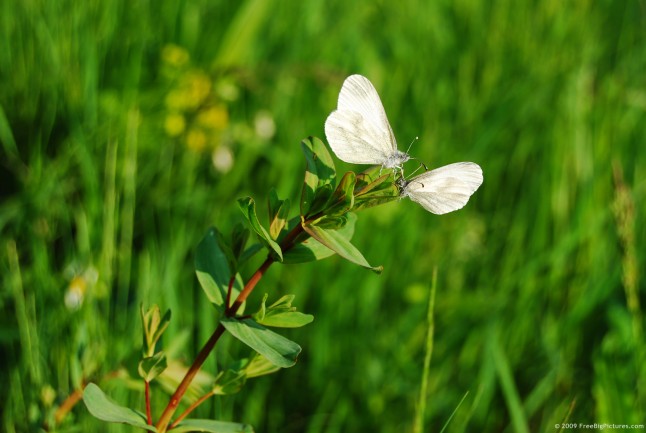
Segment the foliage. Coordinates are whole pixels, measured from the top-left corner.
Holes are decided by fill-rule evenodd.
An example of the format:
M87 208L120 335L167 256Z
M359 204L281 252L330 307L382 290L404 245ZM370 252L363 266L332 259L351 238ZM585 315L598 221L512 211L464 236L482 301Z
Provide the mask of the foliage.
M288 266L271 268L241 314L256 314L267 291L271 303L289 291L316 320L310 327L276 331L302 344L298 367L254 380L244 397L214 397L195 411L197 417L244 421L265 432L405 432L413 419L425 345L427 295L433 267L438 266L434 355L430 368L425 426L438 432L469 390L446 431L500 431L510 427L544 432L560 421L643 422L645 378L643 338L644 200L644 12L639 2L448 1L379 3L333 2L128 2L111 0L62 6L56 2L2 2L0 68L0 230L1 384L8 394L0 406L2 431L34 431L44 424L96 432L101 424L80 405L60 410L87 381L95 381L119 404L141 408L143 389L122 366L138 363L139 307L156 303L174 314L163 339L166 354L195 353L212 332L220 313L213 312L220 281L214 280L208 303L192 274L196 246L214 222L222 234L238 233L237 242L227 238L237 263L226 262L238 291L262 258L239 248L238 209L230 204L243 195L266 199L269 184L284 197L297 197L303 183L298 141L306 134L322 135L322 119L334 108L340 83L350 72L368 75L378 88L401 147L418 136L410 151L432 167L459 160L479 161L488 178L476 197L458 214L436 219L411 204L389 204L362 212L360 223L349 217L342 229L371 265L385 265L380 277L332 258L310 263L333 253L311 237L282 256ZM221 370L248 356L232 338L225 336L216 357ZM198 105L175 110L166 103L170 92L205 89ZM273 226L263 223L274 242L302 221L281 215ZM164 406L168 396L153 386L153 406ZM621 189L613 179L613 163L624 176ZM363 185L360 174L355 181L355 211L357 190ZM291 215L301 205L291 200Z

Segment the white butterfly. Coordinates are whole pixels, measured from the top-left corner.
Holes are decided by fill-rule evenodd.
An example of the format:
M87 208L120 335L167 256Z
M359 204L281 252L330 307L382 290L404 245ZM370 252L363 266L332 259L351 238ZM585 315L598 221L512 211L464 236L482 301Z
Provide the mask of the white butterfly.
M385 111L377 92L371 82L366 78L360 75L352 75L345 80L339 95L337 110L330 114L325 123L325 133L330 146L339 159L349 163L380 165L384 168L402 171L402 164L411 158L408 154L398 150L396 140L387 118Z
M408 197L413 201L421 204L424 208L432 213L440 215L460 209L465 206L471 196L483 182L482 170L479 165L471 162L458 162L425 172L408 180L401 177L397 181L401 197Z

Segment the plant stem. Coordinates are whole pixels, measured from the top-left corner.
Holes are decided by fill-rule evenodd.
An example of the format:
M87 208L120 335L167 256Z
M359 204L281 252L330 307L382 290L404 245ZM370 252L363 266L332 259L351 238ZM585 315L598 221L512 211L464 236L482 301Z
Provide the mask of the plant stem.
M159 433L165 433L171 418L178 406L182 398L193 379L225 330L223 325L219 324L217 328L199 353L192 365L179 385L161 416L156 426Z
M85 385L84 383L80 388L76 389L73 393L68 396L58 408L55 413L54 418L55 422L54 426L60 424L72 408L82 399Z
M266 271L269 267L274 261L271 257L267 257L267 258L256 272L252 276L249 280L232 305L226 310L225 314L230 317L230 316L234 316L242 304L247 298L253 290L258 282L262 277Z
M178 405L193 379L225 330L224 326L220 323L210 338L201 350L180 384L174 393L156 425L158 433L164 433L167 431L171 418L177 409ZM250 294L269 267L275 260L268 256L267 258L249 280L234 302L230 307L226 306L225 315L229 316L233 316ZM302 224L298 224L284 239L281 245L282 250L286 251L292 247L297 236L303 232ZM182 417L173 423L174 426Z
M195 409L205 401L215 394L211 393L213 392L209 392L201 397L182 413L176 420L171 423L170 427L171 429L177 426L178 423L180 422Z
M145 380L145 401L146 411L147 421L148 425L153 425L152 418L151 410L150 391L150 385L149 381Z

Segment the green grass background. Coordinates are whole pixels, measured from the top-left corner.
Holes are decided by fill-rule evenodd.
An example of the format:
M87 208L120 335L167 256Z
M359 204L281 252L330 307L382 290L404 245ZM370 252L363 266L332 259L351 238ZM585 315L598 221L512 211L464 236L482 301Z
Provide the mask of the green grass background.
M316 316L312 325L285 333L304 347L296 367L249 382L240 394L203 404L196 415L251 423L258 432L412 432L423 368L428 296L434 267L438 273L433 356L429 372L425 431L440 431L467 391L446 432L553 431L558 422L634 424L646 422L646 376L643 328L644 206L646 183L646 5L645 1L401 1L354 2L341 0L283 1L8 1L0 2L0 325L1 430L8 432L38 431L49 418L51 431L132 431L124 426L100 424L79 403L58 426L51 425L51 414L83 380L96 380L117 401L143 409L142 391L123 379L109 378L140 348L139 304L156 303L174 313L165 344L184 342L181 358L188 363L215 327L215 318L193 274L193 250L209 226L214 224L226 233L240 218L234 199L250 194L263 204L271 185L283 196L297 201L305 165L298 141L310 134L324 138L323 125L346 75L360 72L376 84L402 150L419 135L410 152L433 167L457 161L475 161L483 167L485 182L463 210L438 218L407 200L360 212L354 242L371 264L385 265L380 277L335 257L307 265L273 266L253 295L295 293L299 308ZM229 146L235 163L227 174L214 169L209 151L197 152L164 132L165 101L173 86L160 55L169 43L183 48L190 56L188 69L204 71L212 82L214 99L230 116L225 130L206 147ZM76 274L88 280L83 305L76 311L63 301ZM272 117L277 131L271 139L260 138L253 127L259 112ZM158 416L167 398L159 388L153 388ZM226 338L218 351L222 360L237 343ZM613 168L623 174L624 188L613 181ZM93 283L85 270L96 269L99 281ZM338 171L353 168L339 161ZM205 368L215 370L214 357Z

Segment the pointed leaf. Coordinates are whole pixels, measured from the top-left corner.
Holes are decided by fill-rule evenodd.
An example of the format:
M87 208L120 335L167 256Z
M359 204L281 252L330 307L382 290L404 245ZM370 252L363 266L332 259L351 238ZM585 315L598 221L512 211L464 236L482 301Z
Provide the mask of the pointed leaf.
M231 273L226 255L218 241L217 230L211 227L197 247L195 263L197 276L201 286L206 294L210 302L223 310L224 303L228 289ZM232 299L236 298L243 286L242 278L237 273L232 290Z
M280 368L272 363L266 358L257 352L245 368L245 372L248 378L252 378L261 376L271 374L279 370Z
M356 174L353 172L346 172L340 181L337 187L325 206L325 214L329 216L341 215L346 213L351 210L354 204L354 196L353 192L356 181Z
M255 201L250 197L246 197L244 198L238 199L238 205L243 214L260 240L270 252L273 252L282 262L282 251L279 245L273 240L265 229L260 223L257 216L255 206Z
M241 266L258 252L262 250L263 248L262 244L256 243L245 249L241 255L238 260L238 266Z
M331 230L322 228L315 225L304 225L303 227L305 231L318 241L338 254L342 257L358 265L371 270L380 274L384 267L374 267L369 264L358 249L353 245L350 242L343 234L336 230Z
M290 264L304 263L311 261L320 260L331 256L335 254L331 249L325 246L315 239L311 237L297 244L285 252L283 263ZM351 239L354 233L355 224L357 217L352 213L347 213L347 223L341 228L337 230L339 234L347 239Z
M265 295L261 304L261 308L253 317L256 322L266 326L275 327L293 328L300 327L312 322L314 318L312 315L305 314L296 311L296 307L292 307L292 302L295 297L294 295L286 295L281 298L270 306L266 307L265 303L268 295Z
M312 322L315 316L295 311L281 311L283 312L269 313L259 323L265 326L271 327L290 328L294 328L301 327Z
M190 432L200 432L223 433L253 433L254 431L251 425L238 423L201 419L189 419L181 421L176 427L168 431L177 433Z
M385 172L381 165L372 166L357 174L356 179L355 194L362 194L367 192L390 178L390 182L394 184L394 175L390 170Z
M355 201L353 211L356 211L382 204L399 199L400 193L392 173L380 174L382 170L380 166L375 166L357 175L357 178L354 190Z
M289 199L284 200L280 200L277 195L276 191L272 188L269 196L268 203L270 226L269 232L272 239L276 240L287 223L290 206L290 202Z
M239 261L249 237L250 231L242 223L238 223L233 227L232 233L231 250L235 258Z
M309 221L304 224L310 225L314 225L326 229L334 230L338 230L344 227L348 220L348 213L342 215L332 216L325 215L318 219L313 221Z
M167 367L167 359L164 352L159 352L154 355L150 357L145 358L141 360L138 366L138 373L146 382L150 382L162 373Z
M301 146L305 155L307 166L301 197L301 215L305 216L309 216L321 211L325 204L332 194L336 173L333 161L327 149L321 140L314 137L310 137L301 142Z
M229 369L221 371L216 377L216 380L213 386L212 393L216 395L229 395L234 394L240 391L246 382L246 374L244 370L240 371Z
M158 304L154 304L146 311L145 311L142 303L140 310L144 335L144 347L143 349L145 356L150 357L155 353L155 347L161 336L168 326L172 312L168 309L162 318Z
M88 410L94 417L107 422L123 423L155 432L158 430L153 426L147 425L145 416L141 413L120 405L110 398L94 383L89 383L86 387L83 394L83 400Z
M221 320L222 325L235 337L261 354L274 364L280 367L285 368L293 366L296 362L297 357L302 348L297 344L280 335L273 332L250 319L245 319L241 320L233 318L225 318Z

